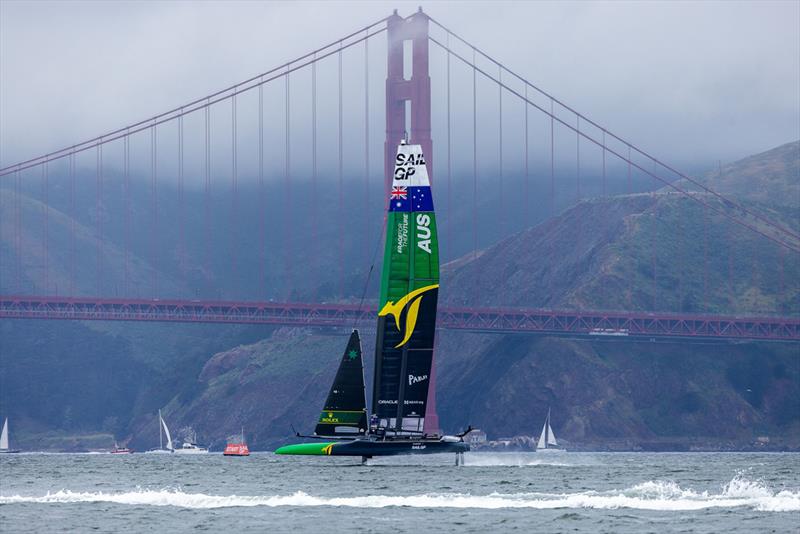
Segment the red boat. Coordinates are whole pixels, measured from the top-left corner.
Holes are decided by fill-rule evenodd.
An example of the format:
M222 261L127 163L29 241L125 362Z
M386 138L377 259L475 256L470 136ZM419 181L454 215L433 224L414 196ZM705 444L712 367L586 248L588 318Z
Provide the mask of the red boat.
M134 450L127 447L119 447L115 441L115 443L114 448L109 452L112 454L131 454L135 451Z
M224 456L249 456L250 452L244 438L243 429L242 430L241 435L229 438L223 453Z

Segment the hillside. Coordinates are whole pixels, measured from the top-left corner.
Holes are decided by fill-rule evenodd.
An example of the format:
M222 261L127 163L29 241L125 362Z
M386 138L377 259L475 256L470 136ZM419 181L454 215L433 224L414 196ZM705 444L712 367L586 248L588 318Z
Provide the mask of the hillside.
M712 345L581 340L522 335L483 335L441 331L437 353L439 412L444 428L452 432L469 424L485 429L491 437L537 433L548 406L553 408L555 432L574 447L615 448L747 448L759 435L770 435L775 446L800 447L800 365L796 346L760 344ZM475 256L469 254L445 266L442 277L443 299L448 304L598 308L727 313L779 311L786 314L800 315L800 265L786 257L779 270L781 250L748 230L706 213L698 203L673 194L662 192L582 201L554 218L505 239ZM264 341L217 354L209 360L197 379L202 391L192 403L171 405L176 420L188 421L217 444L243 421L257 447L272 447L287 437L290 424L307 429L315 418L335 369L345 332L281 331ZM798 206L780 205L770 207L785 224L797 224ZM773 157L769 153L744 160L746 167ZM374 333L365 332L365 354L371 354Z
M157 441L156 410L161 407L176 435L195 429L201 441L218 447L243 424L254 449L270 449L287 438L291 425L308 431L323 401L348 332L317 329L302 330L236 326L4 321L0 333L0 412L14 414L16 438L23 447L82 448L112 434L142 451ZM451 432L473 423L494 437L537 433L548 406L552 406L555 432L574 447L622 448L684 446L748 447L756 435L771 435L776 446L800 447L800 366L795 345L692 345L587 341L520 335L483 335L441 331L437 351L439 409L442 425ZM675 194L663 191L582 200L532 227L509 217L505 234L486 224L480 243L495 235L506 236L489 247L455 258L443 267L441 297L446 304L677 311L696 313L775 313L800 315L800 262L773 244ZM222 293L234 296L258 284L258 249L243 245L238 278L228 276L231 261L224 253L209 264L203 258L201 222L194 221L189 248L152 268L146 226L139 226L129 252L132 279L146 296L154 272L167 290L183 296L198 289L212 297L216 280L232 280ZM786 200L796 186L797 142L722 168L725 192L797 230L800 225L798 204ZM315 256L309 247L297 247L295 275L318 284L294 289L280 283L286 258L270 256L266 271L268 296L333 299L343 283L349 299L363 290L364 267L339 273L337 255L330 249L342 227L327 224L318 235L329 247ZM87 203L71 219L65 206L50 206L51 282L63 290L69 279L68 227L76 226L78 294L96 294L96 236L92 231L93 207ZM22 205L25 287L34 287L42 277L37 236L42 235L42 200L25 194ZM15 275L11 212L13 193L0 190L1 287L8 291ZM105 291L124 283L122 226L106 224ZM758 177L758 168L771 172L765 187L783 192L778 202L745 185ZM368 256L363 229L344 240L348 255ZM169 247L177 246L176 215L167 213L169 232L160 237ZM223 231L212 235L211 249L228 250ZM267 250L281 250L283 234L270 232ZM372 354L374 331L362 329L365 354ZM257 221L253 202L240 216ZM193 197L194 213L202 213L202 197ZM182 264L188 257L191 267L183 278ZM465 222L463 211L452 216ZM369 383L372 362L367 358ZM82 442L72 434L89 436Z

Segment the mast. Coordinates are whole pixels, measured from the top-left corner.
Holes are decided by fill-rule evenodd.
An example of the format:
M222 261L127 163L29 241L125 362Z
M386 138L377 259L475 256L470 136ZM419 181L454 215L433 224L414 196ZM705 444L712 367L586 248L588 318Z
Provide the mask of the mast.
M158 412L159 418L158 424L159 428L159 449L163 449L162 430L162 422L163 420L161 414L161 410L160 408Z
M547 444L548 444L550 440L549 436L550 428L550 419L551 409L549 406L545 426L545 449Z

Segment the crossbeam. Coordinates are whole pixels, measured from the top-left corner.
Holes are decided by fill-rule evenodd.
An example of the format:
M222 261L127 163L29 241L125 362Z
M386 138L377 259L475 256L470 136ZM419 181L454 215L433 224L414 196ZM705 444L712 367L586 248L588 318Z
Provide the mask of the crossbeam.
M783 317L743 317L636 312L579 311L534 309L439 307L438 325L443 329L488 333L519 333L574 336L598 339L630 340L655 339L688 339L710 341L767 341L800 342L800 319ZM41 319L204 323L261 324L301 327L351 327L355 324L366 325L375 323L376 311L374 307L343 303L316 304L312 303L121 299L9 296L0 296L0 319Z

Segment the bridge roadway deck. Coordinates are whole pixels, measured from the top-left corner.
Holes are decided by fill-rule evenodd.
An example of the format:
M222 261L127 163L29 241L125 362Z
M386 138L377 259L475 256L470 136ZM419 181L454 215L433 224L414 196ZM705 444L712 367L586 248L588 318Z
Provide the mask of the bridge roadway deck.
M474 332L505 333L533 333L624 340L679 338L709 341L753 340L795 342L800 341L800 319L768 316L750 317L609 311L448 307L440 305L438 321L439 328ZM375 324L375 307L339 303L317 304L307 303L113 299L84 297L56 297L0 296L0 319L35 319L187 322L329 327L349 327L354 324L367 325Z

